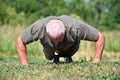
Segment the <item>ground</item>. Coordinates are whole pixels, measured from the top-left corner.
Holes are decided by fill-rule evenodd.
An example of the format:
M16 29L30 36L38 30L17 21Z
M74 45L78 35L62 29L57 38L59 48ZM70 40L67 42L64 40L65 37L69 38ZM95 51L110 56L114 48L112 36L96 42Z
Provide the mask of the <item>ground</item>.
M104 60L99 63L95 64L95 63L85 61L85 59L82 59L78 61L74 61L73 63L67 64L63 63L62 61L58 64L49 64L47 60L43 58L30 57L29 60L31 63L31 65L27 66L20 65L18 57L0 57L0 80L120 80L120 60L114 61L104 61Z

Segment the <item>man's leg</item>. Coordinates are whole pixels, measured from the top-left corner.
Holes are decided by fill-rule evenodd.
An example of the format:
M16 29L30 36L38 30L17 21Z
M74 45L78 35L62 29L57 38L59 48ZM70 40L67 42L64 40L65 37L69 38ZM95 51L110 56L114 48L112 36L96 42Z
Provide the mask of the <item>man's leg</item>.
M54 54L54 52L46 51L44 48L43 50L44 54L47 59L50 60L51 65L53 63L59 63L59 55Z
M58 55L54 55L53 59L51 60L50 61L51 65L53 63L59 63L59 56Z
M64 58L64 62L67 63L73 62L72 57L77 51L79 48L80 42L79 38L73 45L70 49L61 54L61 56L65 57Z
M69 63L73 62L72 57L64 57L64 61L65 63Z

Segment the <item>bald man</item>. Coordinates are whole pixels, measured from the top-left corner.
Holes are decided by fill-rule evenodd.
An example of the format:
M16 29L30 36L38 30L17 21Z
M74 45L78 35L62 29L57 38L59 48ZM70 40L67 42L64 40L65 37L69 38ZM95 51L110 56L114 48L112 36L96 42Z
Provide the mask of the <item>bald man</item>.
M100 62L102 57L102 53L103 53L105 39L102 33L101 33L97 30L89 25L82 21L77 20L71 17L66 15L61 15L63 16L50 16L43 19L41 19L37 21L23 31L19 37L18 36L17 43L17 48L20 59L21 64L26 65L30 64L28 62L26 49L26 45L30 43L35 41L40 40L41 43L43 47L43 51L45 55L45 57L53 63L58 63L60 57L64 57L64 61L67 63L72 62L72 56L76 53L79 48L80 41L83 40L91 41L95 42L95 48L94 57L93 61L96 62Z

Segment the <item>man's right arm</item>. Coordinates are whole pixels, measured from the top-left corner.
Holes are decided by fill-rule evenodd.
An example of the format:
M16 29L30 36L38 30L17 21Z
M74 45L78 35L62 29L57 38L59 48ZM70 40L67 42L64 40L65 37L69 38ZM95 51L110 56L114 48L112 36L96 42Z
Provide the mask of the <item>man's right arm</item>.
M23 42L21 38L21 36L19 36L17 40L16 46L17 44L17 49L20 59L20 63L23 65L28 65L28 62L26 50L26 46Z
M46 23L47 18L45 18L40 20L39 20L35 22L24 30L18 38L17 41L16 46L17 44L17 49L20 59L21 64L26 65L30 64L28 62L27 56L26 45L27 44L28 44L32 42L36 41L44 36L44 30L45 32L44 28L45 30L44 25L45 21Z

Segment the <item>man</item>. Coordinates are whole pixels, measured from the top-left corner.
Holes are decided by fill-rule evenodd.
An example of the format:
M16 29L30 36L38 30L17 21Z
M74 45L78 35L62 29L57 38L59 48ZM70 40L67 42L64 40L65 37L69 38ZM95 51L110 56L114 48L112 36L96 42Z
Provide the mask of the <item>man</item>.
M64 57L65 62L67 63L72 62L72 57L79 48L80 40L86 40L95 42L95 50L94 57L93 61L96 62L100 62L101 60L102 54L103 52L105 39L103 35L98 31L94 28L87 24L81 21L75 19L71 17L66 15L61 15L63 16L51 16L37 21L30 26L22 32L20 36L18 37L17 42L17 48L20 59L21 64L26 65L30 64L28 62L26 48L26 44L28 44L35 41L40 40L40 41L43 46L43 51L45 55L45 57L53 63L58 63L59 61L59 57Z

